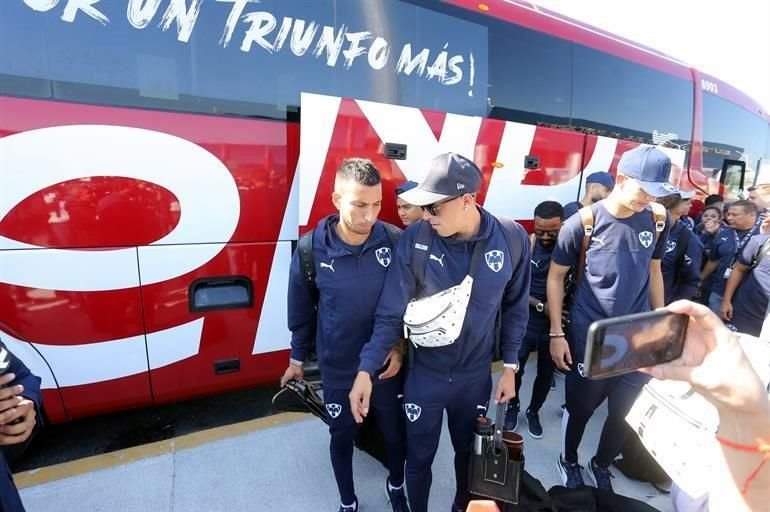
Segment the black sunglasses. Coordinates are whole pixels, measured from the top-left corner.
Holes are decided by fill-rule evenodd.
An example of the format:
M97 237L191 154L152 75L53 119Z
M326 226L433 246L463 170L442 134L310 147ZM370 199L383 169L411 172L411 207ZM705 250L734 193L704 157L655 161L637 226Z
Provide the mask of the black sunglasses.
M537 237L544 237L557 238L559 233L559 230L541 230L535 229L534 232Z
M439 211L439 207L444 204L452 201L463 196L461 194L460 196L456 196L428 205L421 206L422 210L428 212L432 216L437 216Z

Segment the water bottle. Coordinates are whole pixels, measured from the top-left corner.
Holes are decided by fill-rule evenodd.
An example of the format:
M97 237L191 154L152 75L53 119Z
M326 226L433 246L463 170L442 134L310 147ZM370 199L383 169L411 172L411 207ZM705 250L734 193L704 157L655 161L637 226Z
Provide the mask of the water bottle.
M493 426L491 420L486 417L477 417L474 429L474 433L473 450L475 455L482 455L485 444L485 441L491 441L493 434Z

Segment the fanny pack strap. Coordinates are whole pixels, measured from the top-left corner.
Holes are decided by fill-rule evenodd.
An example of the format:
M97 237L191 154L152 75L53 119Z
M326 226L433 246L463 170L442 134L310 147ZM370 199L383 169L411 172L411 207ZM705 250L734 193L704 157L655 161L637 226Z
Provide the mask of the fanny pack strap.
M483 250L486 245L486 240L479 240L475 242L475 245L468 274L473 278L475 275Z

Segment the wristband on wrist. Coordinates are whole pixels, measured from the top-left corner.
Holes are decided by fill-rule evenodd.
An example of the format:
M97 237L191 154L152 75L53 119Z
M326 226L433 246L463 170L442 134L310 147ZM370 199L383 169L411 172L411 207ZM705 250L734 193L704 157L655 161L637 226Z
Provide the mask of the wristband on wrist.
M290 365L297 366L301 368L302 368L304 364L303 361L295 360L297 359L290 358L289 363L290 361Z
M563 338L565 337L565 333L563 332L559 333L549 333L549 338Z
M767 461L770 460L770 444L757 443L756 445L746 445L734 443L722 437L717 435L716 440L722 445L735 450L747 452L759 453L763 455L761 462L755 470L747 477L740 490L742 495L746 494L751 483L757 476Z

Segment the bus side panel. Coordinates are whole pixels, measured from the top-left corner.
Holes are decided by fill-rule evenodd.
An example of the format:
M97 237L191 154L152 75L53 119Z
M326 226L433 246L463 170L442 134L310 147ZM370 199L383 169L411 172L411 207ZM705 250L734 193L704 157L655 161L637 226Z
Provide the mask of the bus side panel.
M212 361L224 356L241 355L241 372L208 379L187 380L188 370L158 371L158 399L165 401L278 378L286 359L285 305L264 322L271 334L281 333L281 339L263 340L255 350L257 327L278 238L297 239L296 212L288 208L289 193L298 154L298 126L287 123L168 113L0 97L1 134L41 138L37 146L66 153L59 165L41 166L46 180L14 180L26 190L0 222L0 236L8 235L0 246L0 258L42 256L15 267L28 270L24 279L9 275L8 265L0 264L0 301L12 303L1 311L21 336L35 342L50 363L71 418L146 404L151 400L145 332L153 347L173 346L176 339L193 340L205 349L215 347L210 358L199 364L213 376ZM253 303L249 311L189 313L185 295L191 282L184 276L213 277L224 274L248 275L253 281ZM194 360L198 354L187 346L184 350L153 350L153 367L171 369L178 360ZM140 252L145 264L140 278L148 293L142 302L137 267ZM163 248L183 246L163 266ZM0 174L22 175L4 159ZM57 181L59 167L67 169L65 181ZM23 243L34 249L10 250ZM62 214L62 200L67 204L69 215ZM44 204L57 193L48 211ZM105 215L104 203L110 203L110 215ZM50 227L49 218L56 220L57 230ZM288 250L281 253L288 266ZM48 247L72 250L51 252ZM209 314L214 319L203 327Z
M58 273L65 272L75 275L101 272L74 257L68 269L58 268L52 260L52 249L27 249L23 250L0 250L0 309L0 318L11 328L33 344L46 363L33 370L43 379L43 389L54 389L58 386L68 415L73 418L109 410L115 410L149 404L151 399L147 368L147 360L138 287L139 282L135 255L132 265L110 267L110 272L119 273L137 286L128 289L105 291L64 291L48 288L22 286L6 284L31 278L24 269L33 269L34 278L42 283L59 280ZM50 415L52 422L64 419L54 399ZM49 366L52 377L46 378ZM28 359L31 369L34 360ZM109 251L100 251L106 257Z
M276 246L273 242L248 244L234 243L226 246L215 258L192 272L168 281L142 286L142 298L144 302L153 395L156 402L167 402L187 397L230 390L278 380L285 367L288 355L284 352L278 352L280 365L270 359L270 354L252 355L255 337ZM220 282L216 279L223 276L236 276L246 281L236 280L232 286L234 304L244 292L243 283L251 287L253 304L199 313L190 310L207 304L206 293ZM147 263L173 265L175 261L186 258L186 253L198 251L198 245L140 247L140 269L145 270ZM282 340L274 340L277 348L288 349L288 338L286 334ZM285 313L282 318L262 318L262 322L285 324ZM226 365L217 372L216 363Z
M484 174L484 184L477 198L492 212L526 222L532 218L534 208L539 202L549 199L565 202L576 199L585 136L581 134L519 123L442 113L407 107L317 95L304 94L302 106L302 128L301 146L300 188L304 190L301 196L299 224L306 230L334 210L330 200L336 170L344 158L357 156L371 159L380 171L383 178L383 209L379 218L396 223L393 189L406 179L419 180L430 159L440 153L451 151L472 157ZM388 159L383 154L387 143L406 145L406 159ZM310 137L311 133L328 133L328 148L324 137Z

